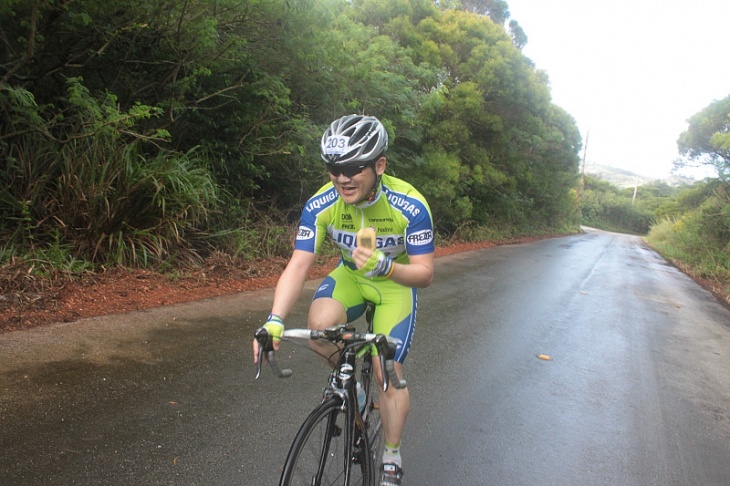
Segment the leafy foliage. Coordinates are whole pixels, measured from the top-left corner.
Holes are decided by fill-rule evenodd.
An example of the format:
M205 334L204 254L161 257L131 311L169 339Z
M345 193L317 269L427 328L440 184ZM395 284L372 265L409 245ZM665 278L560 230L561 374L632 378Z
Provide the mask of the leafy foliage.
M641 204L635 205L631 195L624 192L607 182L587 176L585 180L585 184L580 196L580 203L582 215L582 223L592 227L614 231L625 232L636 234L646 234L649 230L654 221L653 213L645 208Z
M678 204L674 213L664 218L651 228L647 238L650 243L667 257L696 276L715 281L719 292L730 304L730 195L727 184L717 180L698 183L677 195Z
M663 183L656 183L636 188L620 189L607 182L586 176L585 185L581 193L582 222L586 225L608 230L646 235L646 239L657 251L692 275L712 282L716 293L730 303L730 193L727 183L718 179L710 179L683 187L671 187Z
M40 0L36 2L5 2L0 9L3 64L0 68L0 157L7 162L0 170L0 234L8 243L2 255L61 248L73 259L84 259L99 265L160 265L193 261L218 248L248 257L288 253L286 237L307 197L326 179L319 157L319 137L331 119L354 112L378 115L391 135L389 171L416 184L431 203L438 229L444 236L484 234L484 228L502 235L576 227L578 215L575 187L581 140L573 118L551 102L547 78L519 51L528 38L515 21L505 30L510 11L505 1L446 2L427 0L213 0L122 2Z
M51 121L38 127L41 133L29 130L7 147L5 170L0 173L0 212L2 219L0 230L13 241L34 251L43 251L44 247L73 242L73 257L99 263L140 264L165 261L176 253L189 259L195 255L188 240L204 228L208 212L218 201L218 189L208 171L190 156L161 152L154 156L143 157L136 142L153 138L134 131L136 120L150 117L155 111L137 104L126 113L119 112L112 96L98 102L75 78L69 81L67 104L62 121ZM28 110L26 120L18 120L15 126L35 126L42 116L34 105L15 102L13 111Z
M690 118L688 129L681 134L677 142L680 154L684 155L686 159L677 161L677 166L705 164L713 166L721 177L727 181L730 176L730 96L721 100L715 101L701 111Z

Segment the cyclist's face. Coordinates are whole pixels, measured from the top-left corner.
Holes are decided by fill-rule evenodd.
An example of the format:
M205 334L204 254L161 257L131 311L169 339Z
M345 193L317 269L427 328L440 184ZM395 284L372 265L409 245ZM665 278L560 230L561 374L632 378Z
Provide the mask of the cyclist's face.
M348 177L344 174L340 174L336 176L329 172L329 176L343 201L349 204L356 204L361 202L370 197L377 176L382 175L385 170L386 162L386 158L382 157L375 162L374 171L371 167L366 168L358 174Z

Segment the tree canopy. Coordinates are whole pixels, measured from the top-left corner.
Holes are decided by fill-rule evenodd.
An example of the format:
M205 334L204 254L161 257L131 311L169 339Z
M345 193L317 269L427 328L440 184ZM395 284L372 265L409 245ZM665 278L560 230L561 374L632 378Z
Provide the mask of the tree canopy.
M413 182L431 202L438 231L447 238L466 228L509 228L529 232L577 224L575 191L581 139L573 117L551 102L548 78L519 52L528 39L515 20L505 29L510 14L506 1L447 2L428 0L163 0L104 2L97 0L9 0L0 7L0 157L6 162L0 170L0 235L19 247L62 243L73 255L99 262L163 261L185 254L193 257L222 245L239 245L255 223L277 212L285 222L296 216L305 199L326 177L318 154L320 134L331 120L348 113L364 113L380 117L390 134L389 166L392 173Z
M730 96L723 99L715 101L689 119L688 129L680 135L677 142L679 153L686 158L677 162L678 166L703 164L713 166L721 177L727 179L730 175Z

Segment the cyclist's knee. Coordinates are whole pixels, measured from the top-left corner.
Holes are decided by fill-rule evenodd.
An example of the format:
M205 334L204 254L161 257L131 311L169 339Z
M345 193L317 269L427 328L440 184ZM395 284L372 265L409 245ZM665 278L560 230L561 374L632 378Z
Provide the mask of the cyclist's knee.
M330 298L318 298L313 301L310 308L308 318L308 328L321 330L334 325L346 323L347 319L345 310L341 303L334 299Z

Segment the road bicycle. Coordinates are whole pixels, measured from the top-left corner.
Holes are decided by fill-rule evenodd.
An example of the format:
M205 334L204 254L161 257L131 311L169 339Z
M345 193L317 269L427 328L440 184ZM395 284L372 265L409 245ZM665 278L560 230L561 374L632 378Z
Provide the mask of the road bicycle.
M322 394L322 400L303 423L293 441L286 459L280 481L280 486L326 486L330 485L369 486L377 485L379 478L379 461L382 454L383 434L378 405L377 381L373 380L373 358L379 359L383 371L382 390L387 391L388 387L404 388L407 384L395 373L394 362L396 343L392 338L371 332L373 307L369 306L366 315L369 333L356 332L353 325L339 325L322 330L286 329L281 341L296 339L327 341L339 346L332 357L337 356L337 361ZM276 360L271 338L265 328L259 328L254 335L259 344L256 379L260 376L265 356L275 375L282 378L291 376L291 370L280 368ZM358 384L365 397L364 403L358 404Z

